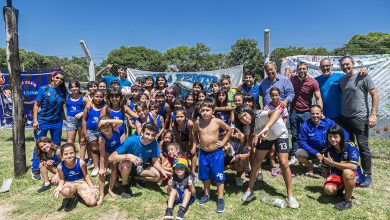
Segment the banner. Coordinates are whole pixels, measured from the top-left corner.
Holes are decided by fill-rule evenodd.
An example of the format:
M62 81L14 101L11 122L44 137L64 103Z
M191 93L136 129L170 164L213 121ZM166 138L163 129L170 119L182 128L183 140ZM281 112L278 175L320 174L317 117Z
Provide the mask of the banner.
M386 54L382 55L360 55L352 56L355 62L355 68L357 69L366 68L374 83L379 95L379 103L377 121L377 125L372 129L370 129L370 136L375 137L386 138L390 137L390 86L390 54ZM303 61L307 63L309 70L308 74L313 77L319 76L321 72L319 68L319 64L320 60L326 57L330 59L333 65L333 72L337 72L342 73L342 72L339 66L339 60L342 56L322 56L302 55L283 58L281 69L281 74L287 76L296 73L296 67L299 62ZM369 97L370 106L371 108L371 100Z
M218 81L224 75L230 76L232 86L237 86L242 81L243 69L243 65L233 67L214 71L192 72L155 72L145 71L133 69L127 69L127 76L129 80L133 82L135 78L139 77L152 76L156 83L156 76L162 75L166 78L169 86L173 87L176 96L180 96L184 98L186 94L192 90L192 86L194 82L199 82L203 84L205 91L209 91L211 82Z
M51 73L21 73L22 81L22 88L24 103L24 108L26 123L26 127L32 127L32 116L35 99L39 89L41 86L49 84ZM0 127L5 128L12 127L12 102L10 81L8 73L0 73Z

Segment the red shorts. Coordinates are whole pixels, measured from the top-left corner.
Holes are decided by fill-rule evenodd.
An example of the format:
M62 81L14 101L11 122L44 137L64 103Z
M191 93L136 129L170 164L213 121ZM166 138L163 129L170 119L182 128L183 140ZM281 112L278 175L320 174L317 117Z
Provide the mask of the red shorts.
M336 189L340 189L344 187L343 177L339 175L334 174L330 174L326 179L324 185L325 187L328 184L332 185L336 187L338 188ZM359 177L357 173L358 172L354 172L354 178L355 186L357 186L358 185Z

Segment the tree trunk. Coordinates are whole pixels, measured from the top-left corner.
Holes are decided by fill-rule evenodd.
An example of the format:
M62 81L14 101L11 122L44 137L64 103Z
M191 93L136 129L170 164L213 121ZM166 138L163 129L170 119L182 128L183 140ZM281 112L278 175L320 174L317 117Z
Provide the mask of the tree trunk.
M25 173L26 169L25 140L24 110L22 91L22 85L21 76L19 55L18 38L18 11L9 4L3 10L5 24L6 34L6 50L7 62L8 70L10 75L12 94L12 105L13 129L12 133L13 137L14 170L15 177L21 177Z

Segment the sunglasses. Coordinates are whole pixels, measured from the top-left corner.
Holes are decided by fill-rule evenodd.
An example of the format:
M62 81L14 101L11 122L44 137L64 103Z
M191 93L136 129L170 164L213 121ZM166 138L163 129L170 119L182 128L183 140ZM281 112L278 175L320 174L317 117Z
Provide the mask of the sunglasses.
M64 80L64 79L65 78L61 77L55 76L57 77L53 77L57 80L65 81Z

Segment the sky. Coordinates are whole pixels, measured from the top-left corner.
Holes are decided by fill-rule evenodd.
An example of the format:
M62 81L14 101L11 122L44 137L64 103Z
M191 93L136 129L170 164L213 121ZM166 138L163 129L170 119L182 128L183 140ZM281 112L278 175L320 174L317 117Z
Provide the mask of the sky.
M83 52L79 44L80 40L85 40L96 63L100 63L111 50L124 46L143 46L163 52L170 48L184 45L189 46L194 46L198 43L205 43L215 53L227 53L236 40L243 38L250 38L258 41L258 46L263 52L263 32L266 27L270 29L270 41L271 49L281 47L295 46L308 48L313 47L323 47L330 49L340 47L356 34L365 34L371 32L381 32L390 33L390 0L331 0L327 1L291 0L260 0L256 1L244 0L237 1L225 0L146 0L139 1L127 0L13 0L13 6L19 10L19 46L24 49L42 54L62 57L83 56ZM4 22L0 22L0 47L5 48L5 33ZM0 2L3 7L7 3L4 0Z

